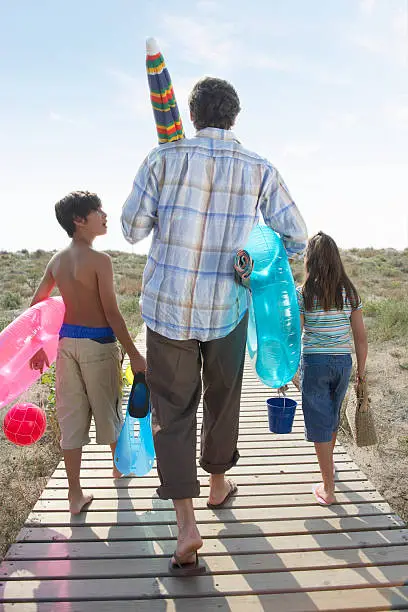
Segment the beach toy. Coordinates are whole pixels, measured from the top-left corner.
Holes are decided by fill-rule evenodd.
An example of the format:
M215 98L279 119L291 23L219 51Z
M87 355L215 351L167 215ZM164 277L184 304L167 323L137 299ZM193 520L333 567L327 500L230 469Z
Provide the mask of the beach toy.
M291 432L295 414L297 403L296 401L286 397L275 397L267 400L269 427L271 432L279 434L286 434Z
M128 402L125 420L116 446L114 458L115 464L117 468L122 474L127 475L132 473L138 476L144 476L149 472L153 465L155 457L155 453L153 441L149 392L145 380L144 373L139 373L134 379Z
M41 372L30 368L29 361L39 349L43 348L48 358L50 364L55 360L56 356L59 337L59 331L63 322L65 311L65 306L61 297L51 297L31 307L18 317L0 333L0 408L16 398L41 376Z
M132 385L133 383L134 378L132 370L130 365L128 365L125 371L125 378L129 385Z
M249 287L249 314L247 344L247 349L259 379L271 388L278 388L290 382L296 373L299 365L301 344L301 335L300 318L295 286L291 270L284 246L276 232L266 226L258 225L252 231L245 249L237 252L234 267L238 276L245 286Z
M46 416L44 411L34 404L30 403L21 403L13 406L6 414L3 423L3 431L8 440L19 446L27 446L33 444L39 440L45 432L46 426Z

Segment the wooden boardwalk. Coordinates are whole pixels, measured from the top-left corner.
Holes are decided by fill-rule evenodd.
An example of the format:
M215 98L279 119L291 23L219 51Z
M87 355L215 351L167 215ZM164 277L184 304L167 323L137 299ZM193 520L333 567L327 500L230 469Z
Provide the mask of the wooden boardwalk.
M168 576L168 560L175 547L176 523L171 501L160 501L154 493L158 483L156 469L144 478L125 478L115 482L111 477L111 461L109 451L92 443L83 450L83 485L96 496L87 512L77 517L70 516L66 499L67 483L61 462L0 567L0 610L6 612L139 612L280 611L284 612L408 610L408 531L340 445L335 446L337 503L329 508L316 505L310 486L319 479L319 470L312 445L304 441L301 410L297 411L292 434L279 436L269 433L265 400L272 392L259 383L248 362L245 369L239 445L241 459L231 473L239 487L239 494L227 508L215 512L206 508L208 485L206 472L199 469L203 495L195 501L196 514L205 543L201 553L208 570L206 576L180 579ZM299 395L291 388L291 396L300 401Z

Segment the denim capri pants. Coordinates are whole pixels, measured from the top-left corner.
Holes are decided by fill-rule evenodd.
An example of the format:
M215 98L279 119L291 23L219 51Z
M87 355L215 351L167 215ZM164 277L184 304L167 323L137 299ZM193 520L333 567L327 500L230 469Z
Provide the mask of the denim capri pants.
M352 366L352 359L350 354L333 354L315 353L313 354L304 354L302 358L301 376L302 386L302 405L305 427L305 439L311 442L330 442L339 425L341 406L347 390Z

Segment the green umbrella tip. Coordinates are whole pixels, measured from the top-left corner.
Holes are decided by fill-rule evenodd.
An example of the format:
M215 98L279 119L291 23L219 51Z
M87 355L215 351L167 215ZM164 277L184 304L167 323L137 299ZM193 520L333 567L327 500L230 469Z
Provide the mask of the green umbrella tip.
M160 50L157 42L155 38L151 37L150 37L146 39L146 51L147 55L155 55L161 52L160 51Z

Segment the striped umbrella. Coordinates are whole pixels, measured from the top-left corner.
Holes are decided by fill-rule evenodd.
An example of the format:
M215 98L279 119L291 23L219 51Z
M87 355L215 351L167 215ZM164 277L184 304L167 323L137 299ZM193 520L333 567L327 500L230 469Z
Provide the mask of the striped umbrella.
M157 129L159 144L170 142L184 138L185 136L181 119L169 73L165 64L164 59L154 38L148 38L146 42L146 65L152 105Z

